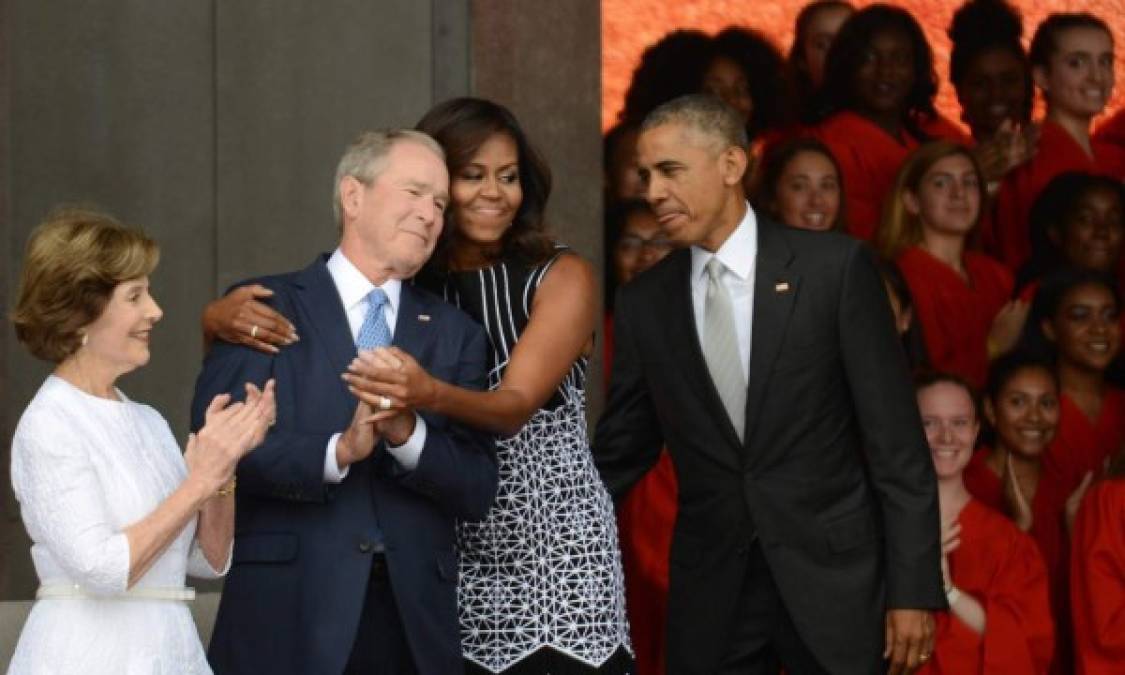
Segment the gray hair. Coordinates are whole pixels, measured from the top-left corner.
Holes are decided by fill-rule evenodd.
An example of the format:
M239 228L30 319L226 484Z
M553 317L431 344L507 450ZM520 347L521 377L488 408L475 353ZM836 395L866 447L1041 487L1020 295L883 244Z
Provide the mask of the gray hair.
M381 129L363 132L348 145L338 164L333 185L333 210L337 225L342 227L342 208L340 200L340 184L345 177L352 177L369 187L386 167L387 156L396 143L409 141L417 143L431 150L444 162L445 154L441 146L430 135L410 129Z
M677 124L689 127L707 135L722 143L722 149L733 146L745 149L749 144L748 134L742 120L736 111L720 99L710 94L690 94L665 102L650 112L642 122L641 132L667 124Z

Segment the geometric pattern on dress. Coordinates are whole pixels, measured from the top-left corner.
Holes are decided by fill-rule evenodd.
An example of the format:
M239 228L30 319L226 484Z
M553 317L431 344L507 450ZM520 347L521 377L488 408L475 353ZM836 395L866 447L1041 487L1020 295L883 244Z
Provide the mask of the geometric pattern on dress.
M459 602L464 657L493 672L501 672L546 644L594 668L604 664L622 644L629 648L629 632L622 589L624 584L613 505L593 463L586 434L583 391L575 389L556 410L539 410L518 434L497 443L501 488L485 521L460 524L461 564Z
M624 583L613 503L594 465L587 434L584 391L588 359L581 357L573 364L551 400L512 437L497 439L499 486L493 506L483 521L459 524L460 572L458 593L463 656L487 670L499 673L546 645L594 668L602 665L622 646L632 652L625 609ZM492 350L488 384L490 390L499 386L511 352L528 320L534 293L557 256L531 269L503 262L451 278L444 289L445 298L468 312L485 328Z

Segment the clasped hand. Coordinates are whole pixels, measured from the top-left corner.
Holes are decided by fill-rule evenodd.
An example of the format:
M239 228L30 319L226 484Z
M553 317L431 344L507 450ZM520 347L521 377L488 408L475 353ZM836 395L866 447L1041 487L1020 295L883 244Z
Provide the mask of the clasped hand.
M342 376L348 385L349 391L360 400L351 424L342 436L338 446L337 459L340 467L367 458L372 452L380 437L394 445L403 445L414 431L416 420L414 410L425 405L427 388L432 391L433 381L412 357L395 347L362 350Z

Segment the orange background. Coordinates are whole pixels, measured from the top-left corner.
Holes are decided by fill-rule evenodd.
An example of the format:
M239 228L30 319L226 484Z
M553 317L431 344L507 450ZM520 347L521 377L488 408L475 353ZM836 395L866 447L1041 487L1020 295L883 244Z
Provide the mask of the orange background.
M667 0L602 0L602 126L606 130L616 121L632 74L644 49L670 31L679 28L698 29L713 34L727 25L739 25L755 29L773 38L774 44L786 54L792 41L794 21L805 1L801 0L691 0L684 2L671 2ZM1116 48L1116 87L1108 109L1116 109L1122 102L1125 89L1125 0L1009 0L1023 15L1025 44L1029 41L1038 23L1050 13L1058 11L1087 11L1105 19L1113 31ZM907 8L921 23L934 50L935 68L941 81L937 107L951 120L960 121L960 109L948 77L950 43L946 31L960 2L945 0L899 0L896 4ZM852 0L859 7L873 4L871 0Z

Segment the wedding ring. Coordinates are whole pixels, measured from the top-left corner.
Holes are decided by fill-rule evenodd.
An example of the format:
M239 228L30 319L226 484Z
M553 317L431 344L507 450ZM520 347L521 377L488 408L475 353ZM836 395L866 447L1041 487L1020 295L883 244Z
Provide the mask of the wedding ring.
M255 324L254 326L253 324L249 333L251 338L256 338L259 330L259 326Z
M919 661L924 663L925 662L929 660L930 656L930 654L926 653L919 655Z
M381 396L379 402L379 408L382 410L390 410L392 403L390 398L386 396Z

